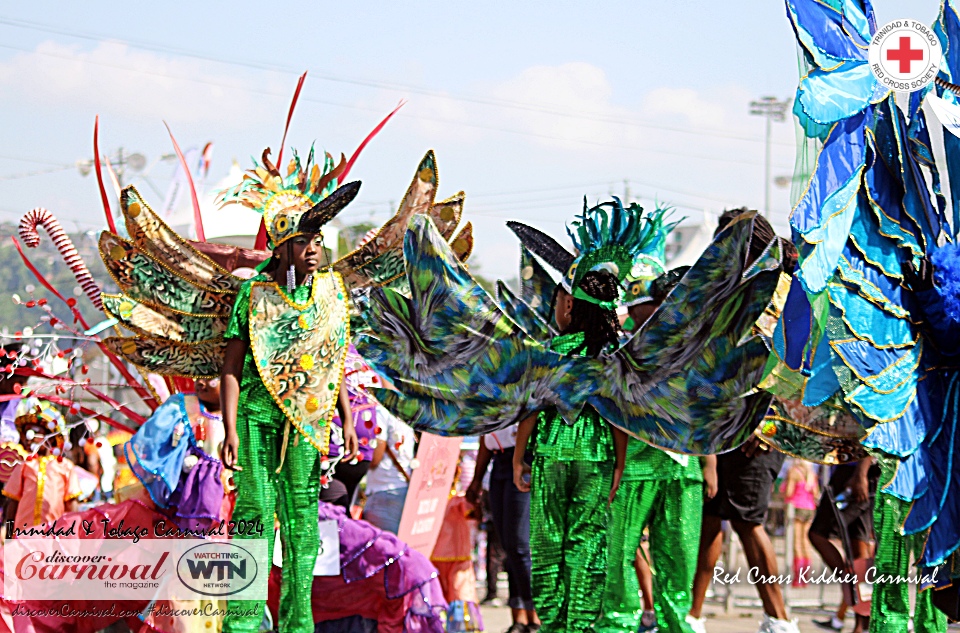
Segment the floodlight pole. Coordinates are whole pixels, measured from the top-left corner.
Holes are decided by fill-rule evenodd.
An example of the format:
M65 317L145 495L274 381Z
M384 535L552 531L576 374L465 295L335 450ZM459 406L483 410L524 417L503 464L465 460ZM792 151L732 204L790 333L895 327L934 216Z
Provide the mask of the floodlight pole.
M765 146L764 169L764 202L763 215L769 215L770 209L770 184L771 178L770 174L771 146L771 122L775 120L779 122L785 121L785 114L790 104L790 100L779 101L776 97L766 96L759 100L750 102L750 114L765 117Z

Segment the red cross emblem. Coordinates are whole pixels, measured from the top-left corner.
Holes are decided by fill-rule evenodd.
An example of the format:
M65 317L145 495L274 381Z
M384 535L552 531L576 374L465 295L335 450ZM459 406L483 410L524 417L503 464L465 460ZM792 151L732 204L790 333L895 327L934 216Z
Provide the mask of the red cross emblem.
M911 71L911 63L914 61L922 61L924 57L924 49L912 49L910 43L911 37L902 35L899 39L899 48L895 49L891 48L886 51L887 60L899 62L899 73L908 75Z

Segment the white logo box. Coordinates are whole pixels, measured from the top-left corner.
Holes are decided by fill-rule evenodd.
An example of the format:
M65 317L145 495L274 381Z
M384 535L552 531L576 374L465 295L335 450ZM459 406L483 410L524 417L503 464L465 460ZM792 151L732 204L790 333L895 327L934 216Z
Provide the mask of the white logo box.
M143 539L136 543L121 539L42 539L9 539L2 548L4 564L4 596L10 600L85 600L97 596L108 596L112 600L224 599L266 601L270 564L266 539L218 540L194 539Z

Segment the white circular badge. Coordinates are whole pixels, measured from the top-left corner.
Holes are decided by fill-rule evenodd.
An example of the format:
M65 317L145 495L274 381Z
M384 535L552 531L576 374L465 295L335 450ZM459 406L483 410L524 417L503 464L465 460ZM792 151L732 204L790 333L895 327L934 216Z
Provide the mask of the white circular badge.
M937 74L943 53L939 39L930 27L911 18L891 21L878 30L871 41L868 52L869 62L874 75L881 84L892 90L904 92L916 91L933 82Z

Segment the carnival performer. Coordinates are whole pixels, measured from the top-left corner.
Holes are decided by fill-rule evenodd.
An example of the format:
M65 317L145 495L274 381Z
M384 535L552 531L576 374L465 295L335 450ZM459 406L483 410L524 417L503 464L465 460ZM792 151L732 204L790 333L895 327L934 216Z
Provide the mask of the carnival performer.
M316 520L320 487L328 482L330 464L328 454L334 408L338 408L343 423L344 459L353 459L358 448L347 391L340 389L348 334L347 292L339 273L319 270L324 251L321 227L357 195L359 182L343 186L325 198L319 190L312 197L288 189L271 198L267 183L245 181L231 194L245 200L260 195L272 256L261 274L241 284L224 337L227 341L221 380L225 432L223 465L234 470L237 492L234 518L271 528L275 514L279 516L284 558L279 627L281 631L313 631L313 619L308 590L320 540ZM228 617L224 621L225 632L257 631L262 615ZM301 174L310 174L310 159L305 168L288 181L296 187Z
M515 484L525 490L523 449L536 428L531 523L552 526L533 535L534 577L534 599L545 630L585 629L599 616L604 571L606 506L616 486L612 424L660 447L691 453L708 453L732 449L748 438L769 406L770 396L752 392L768 353L763 341L751 334L779 282L782 246L776 236L753 235L756 214L743 214L708 248L661 309L657 321L617 351L619 340L615 307L621 298L619 278L631 269L636 251L655 229L640 220L640 207L615 201L590 207L568 229L581 253L576 258L549 238L555 248L544 248L544 259L562 272L564 289L546 281L536 283L545 293L515 302L494 302L456 259L428 219L413 217L404 250L411 297L374 288L364 315L373 332L356 343L363 356L397 391L377 390L374 395L385 406L420 429L447 435L486 434L524 420L527 434L514 451ZM558 336L555 327L570 329Z
M6 522L12 521L13 531L9 536L16 536L18 530L54 522L66 513L75 511L82 493L73 462L62 455L64 448L64 433L66 426L63 416L51 403L27 397L19 403L15 424L20 434L21 444L27 451L28 457L14 467L2 492L6 500L4 518ZM51 446L47 441L48 436L55 438L55 446Z
M691 591L697 563L697 553L704 493L708 499L716 493L716 480L709 481L704 490L704 475L715 470L701 465L701 459L712 465L716 457L698 458L660 450L632 437L628 443L626 465L619 490L610 510L611 520L608 532L608 562L598 631L609 632L654 630L691 633L692 629L686 620L691 604ZM686 267L667 272L652 283L648 292L640 279L628 285L627 300L630 320L636 329L642 326L657 309L686 271ZM638 575L635 565L644 530L648 528L653 590L651 600L655 611L644 611L638 596Z
M606 531L609 503L613 500L623 472L626 453L626 434L609 426L593 409L586 409L571 427L557 413L549 411L526 419L519 424L513 460L514 483L521 492L531 492L531 522L539 527L531 535L533 599L545 631L588 631L600 613L599 595L603 587L606 568ZM585 273L575 279L573 295L559 288L555 303L555 321L561 334L552 341L551 348L560 353L597 355L618 342L616 314L613 308L619 297L618 279L610 273L585 266ZM533 465L529 467L524 460L528 441L535 432Z
M367 387L378 387L383 386L379 378L369 367L351 342L348 348L345 360L344 377L344 388L348 393L357 441L358 451L353 460L339 462L334 474L334 479L343 483L346 492L347 504L352 504L357 487L368 471L377 445L377 430L379 423L377 403L366 391ZM333 419L330 459L337 459L340 455L345 436L344 423L337 412Z
M174 393L159 407L124 446L124 454L128 465L157 508L171 511L182 529L199 531L226 517L221 516L224 494L222 463L209 452L209 448L197 436L204 436L208 427L219 419L220 393L217 379L200 379L195 394Z

